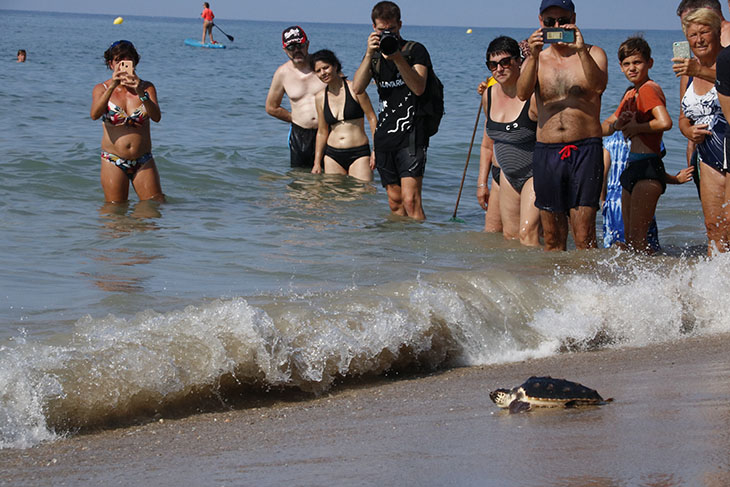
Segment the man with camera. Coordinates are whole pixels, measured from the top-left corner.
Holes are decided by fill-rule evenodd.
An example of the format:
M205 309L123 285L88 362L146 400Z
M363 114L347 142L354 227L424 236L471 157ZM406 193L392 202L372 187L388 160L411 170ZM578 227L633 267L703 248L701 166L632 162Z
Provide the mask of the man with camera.
M291 124L289 140L291 168L311 168L314 164L316 135L318 126L315 95L325 87L311 68L308 50L309 42L305 33L299 26L290 26L282 32L282 46L289 60L278 68L273 77L265 103L266 111L269 115ZM281 106L285 93L290 100L291 112Z
M402 25L399 6L389 1L381 1L374 6L371 15L374 30L368 37L366 53L354 77L354 89L357 94L364 93L371 79L375 79L381 104L378 123L374 138L376 165L383 185L386 189L391 210L395 215L407 216L417 220L425 220L421 198L422 182L425 169L428 138L421 119L415 116L417 99L426 90L428 74L431 64L430 56L424 46L419 43L408 43L399 35ZM406 44L410 45L409 52L405 54Z
M566 250L569 222L577 249L596 248L596 233L595 222L603 179L601 109L601 96L607 85L607 60L605 52L599 47L585 44L582 34L575 24L575 8L572 0L542 0L539 17L541 27L528 38L531 54L524 62L517 87L518 98L526 101L535 92L538 112L537 142L533 157L533 170L536 199L535 204L540 210L546 250ZM545 43L550 47L543 50Z

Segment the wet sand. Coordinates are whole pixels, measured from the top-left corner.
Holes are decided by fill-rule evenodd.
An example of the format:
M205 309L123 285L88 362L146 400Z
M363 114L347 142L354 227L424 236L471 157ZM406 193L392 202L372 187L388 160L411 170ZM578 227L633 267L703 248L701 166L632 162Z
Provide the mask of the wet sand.
M497 486L524 485L573 486L730 486L730 334L635 349L578 353L519 363L455 369L422 377L391 379L336 391L318 399L279 402L273 406L199 415L72 437L30 449L0 451L0 485L302 485L452 485ZM517 385L532 374L574 379L616 400L606 406L565 410L545 409L512 416L496 408L487 397L488 389Z

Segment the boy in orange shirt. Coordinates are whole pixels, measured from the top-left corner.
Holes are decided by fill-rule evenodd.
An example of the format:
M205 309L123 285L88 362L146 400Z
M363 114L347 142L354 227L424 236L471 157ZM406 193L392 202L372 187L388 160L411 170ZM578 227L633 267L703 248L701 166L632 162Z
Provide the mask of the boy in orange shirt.
M622 188L622 215L624 223L626 245L631 249L648 253L653 252L647 241L647 232L654 215L659 197L664 193L667 183L680 184L691 180L691 168L686 168L674 176L666 173L662 159L662 133L672 128L672 121L666 108L666 99L660 86L649 78L649 69L654 65L649 44L642 37L630 37L619 46L618 55L622 72L634 86L627 90L616 112L603 122L603 135L608 136L620 130L632 145L626 167L619 178Z

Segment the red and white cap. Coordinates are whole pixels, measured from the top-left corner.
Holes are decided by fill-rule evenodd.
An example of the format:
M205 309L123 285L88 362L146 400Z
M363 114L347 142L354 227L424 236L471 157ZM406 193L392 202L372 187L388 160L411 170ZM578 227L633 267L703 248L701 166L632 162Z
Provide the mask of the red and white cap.
M285 48L293 44L303 44L307 42L307 37L305 33L301 27L295 25L287 28L282 32L282 43L284 48Z

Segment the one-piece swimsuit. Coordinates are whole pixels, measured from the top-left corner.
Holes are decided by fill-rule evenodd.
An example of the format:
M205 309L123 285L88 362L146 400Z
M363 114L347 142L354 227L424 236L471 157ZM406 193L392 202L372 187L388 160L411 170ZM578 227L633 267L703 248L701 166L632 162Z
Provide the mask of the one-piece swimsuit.
M494 142L496 157L502 172L516 191L520 192L525 183L532 177L533 173L532 169L533 153L535 147L537 123L529 118L530 101L528 99L517 119L511 122L503 123L494 121L488 112L486 126L487 134ZM493 87L488 87L488 103L491 108L491 92Z

